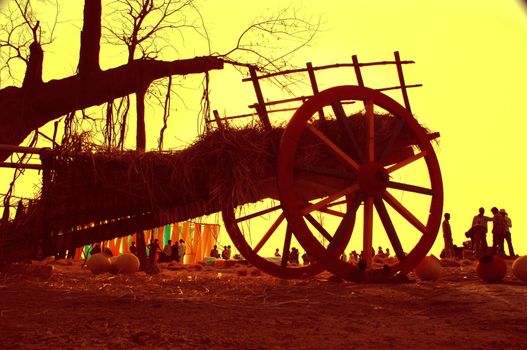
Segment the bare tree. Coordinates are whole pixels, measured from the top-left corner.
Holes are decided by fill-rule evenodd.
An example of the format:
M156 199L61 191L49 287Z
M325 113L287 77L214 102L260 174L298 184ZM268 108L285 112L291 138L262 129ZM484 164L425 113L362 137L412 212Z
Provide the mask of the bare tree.
M271 72L281 70L291 65L288 62L292 54L310 43L320 28L321 24L321 18L302 17L299 9L290 7L278 11L268 16L261 16L257 18L241 33L232 49L224 53L218 53L218 56L227 58L235 62L243 62L247 65L252 65L257 67L263 71Z
M222 68L225 62L241 65L258 65L261 69L274 70L282 68L286 62L284 58L310 41L318 26L301 19L295 14L284 11L271 18L255 21L244 31L233 49L223 54L211 54L211 45L200 13L192 0L118 0L111 2L109 6L113 6L109 12L122 19L104 27L108 35L104 37L102 18L103 9L101 0L85 0L77 72L69 77L44 82L42 78L44 57L43 45L52 40L53 29L48 31L44 42L42 26L35 16L29 0L21 1L15 0L18 16L4 18L7 23L0 33L0 54L4 55L5 68L4 75L13 85L0 89L0 144L18 145L33 131L59 117L65 116L66 135L76 122L77 110L83 121L91 118L83 111L89 107L106 104L105 128L106 144L111 147L117 145L122 147L126 128L126 117L130 109L129 96L135 93L136 99L137 133L136 144L137 150L146 150L145 119L145 97L154 82L166 78L165 93L155 95L164 107L163 126L160 131L159 144L161 149L169 115L171 94L174 86L173 76L201 73L205 73L205 86L204 99L207 99L208 71ZM184 39L187 28L204 38L208 48L207 56L186 59L164 60L167 50L172 57L178 52L170 38L177 32ZM110 42L124 44L127 53L125 63L114 68L103 70L100 63L101 41L103 37ZM280 51L275 43L279 40L297 42L290 50ZM24 78L17 81L14 66L18 62L25 66ZM183 14L184 9L194 10L195 18L189 19ZM7 151L0 151L0 160L5 160L11 153ZM207 114L209 109L207 100L202 110Z
M31 44L38 48L29 53L25 82L21 87L10 86L0 90L0 104L2 108L0 112L0 144L18 145L28 136L30 132L56 118L76 110L81 110L91 106L102 104L114 99L145 90L154 80L169 76L202 73L212 69L222 69L224 60L212 56L170 61L138 59L115 68L104 71L100 69L99 62L101 31L101 0L96 0L85 1L78 74L65 78L42 83L42 69L28 69L31 61L39 62L41 45L33 39ZM10 152L0 152L0 159L4 160L9 156Z
M170 1L166 0L117 0L112 3L107 14L104 29L108 35L103 35L103 39L113 45L122 45L126 47L127 53L127 64L137 59L149 60L164 56L164 51L175 49L175 45L170 44L170 37L175 34L181 37L185 37L185 29L201 34L203 28L187 15L187 9L196 10L193 0ZM170 77L151 82L142 95L136 95L137 141L140 148L144 148L146 144L144 110L139 111L140 107L144 108L144 101L149 94L155 97L164 109L163 116L163 127L160 132L159 148L162 148L163 136L169 115L172 81ZM127 117L130 110L130 99L126 96L118 101L109 102L105 134L107 139L114 137L114 145L123 148L126 133ZM168 84L168 92L163 100L156 98L163 86ZM112 107L117 102L119 106L115 112ZM107 144L112 144L110 139ZM119 122L113 122L114 118ZM117 140L113 135L118 136ZM115 130L116 126L120 130Z

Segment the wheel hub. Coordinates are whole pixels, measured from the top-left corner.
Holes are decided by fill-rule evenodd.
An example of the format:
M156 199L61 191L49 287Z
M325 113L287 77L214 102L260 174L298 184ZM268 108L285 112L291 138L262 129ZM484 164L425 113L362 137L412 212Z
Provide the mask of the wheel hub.
M372 162L361 165L358 171L358 180L359 190L369 196L377 197L382 195L386 189L389 180L389 176L385 168L379 163Z

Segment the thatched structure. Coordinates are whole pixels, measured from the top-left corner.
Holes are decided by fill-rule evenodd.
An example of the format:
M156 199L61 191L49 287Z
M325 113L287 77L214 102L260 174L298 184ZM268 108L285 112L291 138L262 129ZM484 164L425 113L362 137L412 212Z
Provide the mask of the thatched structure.
M26 213L10 224L0 228L0 260L23 241L30 242L41 241L46 255L59 250L125 235L152 227L218 212L225 206L231 207L273 196L274 186L266 186L275 175L275 167L283 128L266 129L256 126L239 129L228 128L203 135L191 146L181 151L139 153L134 151L123 152L100 150L77 139L55 150L44 164L49 170L44 176L44 183L40 199L31 206ZM296 166L325 166L335 162L327 148L310 133L303 140ZM378 153L391 134L395 120L394 116L376 116L376 140ZM338 124L334 121L318 122L317 126L338 144L342 142ZM357 115L348 118L360 144L364 142L364 116ZM395 152L414 143L408 130L404 129L398 137L398 146L394 148Z

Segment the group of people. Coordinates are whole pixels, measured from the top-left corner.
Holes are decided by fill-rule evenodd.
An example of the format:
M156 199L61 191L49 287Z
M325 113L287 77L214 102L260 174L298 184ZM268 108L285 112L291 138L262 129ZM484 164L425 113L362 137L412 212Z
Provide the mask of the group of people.
M363 260L364 252L363 250L359 255L356 250L352 250L349 255L349 259L345 252L342 253L340 258L342 261L349 262L354 264L361 260ZM380 245L376 253L373 247L371 247L371 256L373 257L377 256L381 258L385 258L390 256L390 251L388 247L384 250Z
M288 263L297 265L301 264L299 262L300 254L299 250L295 247L293 247L288 253L287 259ZM302 257L304 261L304 265L305 265L309 264L310 260L307 256L306 252ZM281 257L281 255L278 248L276 248L274 255L276 257Z
M479 208L479 213L474 217L470 228L465 234L470 240L469 248L474 251L475 256L479 258L483 255L490 253L506 257L504 243L507 241L509 257L516 257L513 246L511 236L512 221L505 209L499 209L494 206L491 210L493 217L485 216L485 208ZM442 228L445 245L444 252L444 258L451 258L456 257L455 247L453 243L451 226L450 225L450 213L445 213ZM490 250L487 242L488 222L492 222L492 245Z
M217 245L213 245L215 246L211 249L209 256L215 258L219 259L221 257L221 258L225 260L229 260L231 257L232 252L231 247L232 246L228 245L224 246L222 251L221 256L220 256Z
M155 239L147 246L148 250L148 256L151 262L167 262L174 261L183 263L186 249L186 245L184 240L180 238L179 243L177 240L172 246L172 241L168 240L166 245L165 245L162 250L159 244L158 239ZM137 248L134 241L132 242L129 248L130 252L137 256Z

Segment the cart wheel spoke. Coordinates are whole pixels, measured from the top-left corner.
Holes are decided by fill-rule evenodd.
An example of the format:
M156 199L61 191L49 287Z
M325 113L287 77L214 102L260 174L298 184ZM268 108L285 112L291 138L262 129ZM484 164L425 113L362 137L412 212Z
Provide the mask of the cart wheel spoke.
M357 158L358 158L359 162L363 162L363 153L352 130L351 131L350 125L347 120L345 112L342 105L339 100L339 102L335 102L331 104L333 110L336 118L338 121L340 126L344 131L345 136L348 141L351 148L349 151L351 151L356 154Z
M423 234L427 234L428 232L427 228L409 211L396 199L389 193L386 190L382 197L386 200L387 204L388 203L402 216L411 224Z
M308 166L296 166L294 171L304 172L331 177L339 179L352 180L356 178L356 174L354 173L333 169L329 169L320 167Z
M428 195L434 195L434 193L431 189L418 186L401 183L397 182L389 181L387 187L400 190L417 193Z
M364 223L363 221L364 226L363 247L363 258L365 261L367 266L371 266L372 254L372 243L373 221L373 197L369 196L365 199L364 208Z
M259 251L265 244L273 234L281 223L284 220L285 216L282 212L276 220L275 220L271 226L258 243L253 250L256 253L260 252Z
M396 255L399 261L404 261L405 257L404 251L401 244L397 234L395 228L389 215L382 199L377 197L374 202L377 212L383 225Z
M282 259L281 260L281 267L286 267L289 259L290 252L290 248L292 235L292 231L289 225L287 225L286 233L284 242Z
M367 142L366 143L366 151L368 162L373 162L375 158L374 156L375 148L374 150L375 137L374 132L375 134L374 115L374 106L372 100L368 100L365 104L366 114L366 121L367 127L366 134L367 132L366 138Z
M330 242L331 242L333 238L329 232L310 214L306 214L305 217L320 233L324 238Z
M342 212L337 210L331 209L329 208L339 205L347 204L349 203L349 199L347 197L346 199L338 201L334 201L321 208L318 209L319 212L321 212L335 216L340 218L344 217L345 213ZM304 201L304 208L312 205L312 203L306 201L305 203Z
M334 201L330 203L325 207L328 208L339 205L346 204L348 203L348 199L343 199L345 200L335 201Z
M311 205L304 208L303 207L302 214L304 215L313 211L318 210L328 205L332 202L346 195L348 195L357 191L359 187L356 183L353 185L348 187L341 191L335 193Z
M327 137L327 136L314 126L309 123L305 126L311 133L317 137L331 150L333 154L337 156L337 158L344 162L347 165L352 167L353 169L358 170L359 164L349 156L340 148Z
M359 196L355 196L351 201L347 211L336 230L332 240L328 246L326 250L330 253L334 253L335 245L339 242L349 242L350 239L353 233L353 228L355 221L356 217L356 213L363 199Z
M382 153L379 159L379 163L383 164L392 150L396 140L397 140L402 130L405 123L404 119L400 117L396 117L397 119L396 123L392 129L392 133L389 139L383 148Z
M418 153L413 156L406 159L388 168L387 169L387 173L391 173L414 162L415 161L427 155L427 151L423 151Z
M342 212L341 212L334 210L330 209L326 207L327 208L323 208L319 209L319 211L325 213L338 217L344 217L345 214Z
M236 219L235 222L238 223L248 220L267 214L275 211L281 209L281 207L282 206L278 205L270 208L259 211Z

